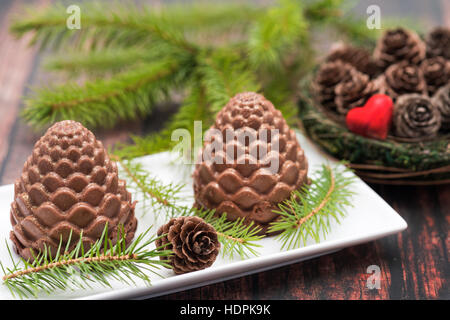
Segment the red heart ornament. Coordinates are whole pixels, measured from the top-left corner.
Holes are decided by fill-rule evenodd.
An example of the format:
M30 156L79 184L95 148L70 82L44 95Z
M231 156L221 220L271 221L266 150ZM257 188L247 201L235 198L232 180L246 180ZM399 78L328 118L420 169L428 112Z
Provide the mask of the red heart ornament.
M393 111L393 101L389 96L382 94L375 94L368 100L364 106L351 109L346 116L346 124L348 129L353 132L369 138L386 139L388 132L390 128Z

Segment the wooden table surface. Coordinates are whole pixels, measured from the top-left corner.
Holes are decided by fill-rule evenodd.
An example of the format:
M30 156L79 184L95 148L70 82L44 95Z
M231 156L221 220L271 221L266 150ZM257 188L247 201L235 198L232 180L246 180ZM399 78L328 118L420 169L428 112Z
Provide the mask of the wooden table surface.
M409 187L370 185L408 222L408 228L404 232L364 244L348 248L332 254L264 272L198 288L163 296L156 299L450 299L449 280L450 270L449 255L450 239L449 235L450 213L450 185L426 187ZM26 1L10 1L0 1L0 184L11 184L20 174L22 166L39 136L20 120L19 114L23 104L23 97L29 93L29 86L45 84L49 79L48 74L41 69L41 57L34 49L26 48L27 39L16 41L8 34L8 27L12 13L17 12ZM166 115L163 111L136 123L123 123L113 130L102 130L94 132L108 147L118 141L127 141L129 133L142 134L154 129ZM381 289L369 289L366 283L370 274L365 272L370 265L378 265L381 271ZM441 21L450 23L448 1L443 0L435 2L441 8L433 9L442 14ZM43 0L36 0L37 5L44 5L49 1ZM422 11L424 16L431 16L428 11Z

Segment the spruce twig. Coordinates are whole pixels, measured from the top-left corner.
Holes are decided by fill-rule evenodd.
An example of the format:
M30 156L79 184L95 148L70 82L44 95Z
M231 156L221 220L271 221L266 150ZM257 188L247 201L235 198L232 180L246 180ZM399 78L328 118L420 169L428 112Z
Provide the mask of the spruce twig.
M116 156L112 156L112 159L119 162L123 168L128 178L127 185L131 186L135 194L139 198L143 198L150 202L152 208L156 213L161 212L165 213L167 218L182 216L196 216L200 217L215 228L219 236L219 240L222 244L222 255L233 258L235 254L243 258L258 254L255 248L260 247L256 242L263 237L256 234L261 230L252 223L246 225L243 219L239 219L234 221L227 221L225 213L219 216L215 215L215 210L198 209L194 207L179 204L179 200L186 198L181 195L183 184L163 184L157 179L153 177L147 172L143 171L140 165L132 161L124 160Z
M81 75L86 75L90 78L99 77L103 77L106 75L112 75L133 68L137 65L148 64L159 58L159 54L142 47L133 47L129 48L110 48L103 50L97 50L89 52L68 52L56 54L46 59L44 66L47 70L66 72L70 77L75 78Z
M120 119L133 119L139 115L146 114L153 104L152 102L160 99L174 83L178 83L176 64L172 61L161 61L133 69L111 79L90 81L81 86L71 83L37 91L34 97L26 101L27 106L21 114L25 119L36 127L41 127L46 124L66 119L71 119L79 121L88 126L96 126L100 124L106 127L114 125Z
M158 258L162 256L166 257L173 253L169 250L158 250L158 248L149 249L158 237L148 237L151 227L141 234L126 248L126 234L119 231L115 245L108 235L108 228L106 224L101 236L88 250L84 249L82 234L73 249L69 250L72 234L70 233L66 248L62 251L62 238L57 252L53 254L47 246L44 251L37 254L34 261L30 262L22 259L18 263L14 258L6 241L6 244L13 267L6 267L0 262L4 275L2 278L3 282L14 296L16 295L21 298L36 297L39 292L51 293L57 290L69 290L91 288L94 283L107 287L112 287L112 279L128 284L136 284L135 279L142 279L147 285L151 285L149 272L158 274L155 270L161 266L170 267Z
M306 244L308 237L312 237L316 242L320 242L321 235L324 239L330 230L330 222L332 218L339 223L341 218L345 216L345 206L350 206L351 204L349 199L353 193L348 187L355 179L346 175L348 169L337 167L332 168L327 165L323 165L320 171L315 172L315 180L313 180L311 185L305 186L298 190L293 192L290 198L279 205L279 209L274 212L280 214L280 218L273 222L269 228L269 232L282 232L277 237L282 243L282 248L290 249L299 247Z
M12 25L11 31L18 36L34 31L34 43L38 43L44 48L71 50L71 54L64 58L61 54L48 65L52 69L65 71L71 75L86 74L91 78L83 85L70 84L39 90L28 100L23 115L27 122L38 128L63 119L77 120L88 126L112 126L122 119L130 119L149 114L152 110L151 106L165 98L165 93L180 91L186 95L188 110L196 101L197 109L190 117L174 116L168 123L163 131L144 140L135 140L142 145L135 150L148 152L149 148L142 148L143 144L154 147L158 151L169 148L172 144L167 142L169 128L186 128L177 125L181 119L184 123L199 114L203 117L195 119L211 122L216 112L237 92L261 90L278 104L291 106L292 95L266 82L276 73L278 79L285 79L286 83L296 83L287 71L292 69L293 64L286 64L287 54L296 57L290 49L300 47L306 34L306 24L302 6L295 0L281 0L272 7L224 4L206 8L196 5L182 9L178 6L167 6L158 11L150 7L118 4L105 8L98 4L83 3L81 7L83 14L83 27L79 30L71 30L66 27L67 15L63 6L55 5L46 10L23 15ZM236 40L226 38L217 45L205 42L201 35L219 29L224 33L230 25L236 25L239 33ZM152 73L151 66L155 66L159 71ZM106 80L100 77L106 74L111 76ZM235 33L237 29L231 28L228 32ZM168 66L161 67L169 61ZM147 98L145 92L150 92Z
M279 209L274 211L281 217L270 224L268 232L280 233L277 237L282 241L282 248L291 249L306 244L307 239L310 235L317 243L321 237L325 238L330 229L330 222L333 218L337 223L345 214L345 207L351 205L350 198L353 193L349 188L354 178L347 175L348 169L343 166L332 167L323 165L321 169L313 173L314 180L311 185L307 185L298 190L293 191L291 197L279 205ZM159 198L154 194L163 194L168 191L175 191L168 185L166 189L150 194L160 206L160 210L171 210L171 217L196 215L202 218L216 229L223 247L222 252L224 256L228 255L232 258L236 254L242 258L258 254L255 248L259 246L256 242L264 237L258 235L260 228L251 223L244 223L244 219L238 219L234 221L228 221L225 213L217 215L214 210L206 210L177 204L176 201L182 197L178 195L182 187L171 194L172 198L169 203L166 198ZM122 161L121 164L127 166L127 174L132 180L137 179L136 167L132 167L127 163ZM147 193L146 184L137 184L136 193ZM149 185L156 184L157 190L163 186L156 179Z
M185 184L164 184L160 181L152 176L149 172L143 169L141 165L135 161L122 159L115 155L111 155L111 159L117 162L119 162L127 177L128 184L127 187L135 193L133 194L139 194L143 205L144 216L148 209L151 209L158 213L161 211L165 213L167 219L177 216L180 209L175 205L181 198L180 193Z
M57 49L62 48L69 44L71 48L82 49L91 49L109 47L126 47L145 44L153 46L163 44L167 44L177 48L191 52L196 50L195 45L187 42L181 32L150 7L140 7L130 3L126 4L115 3L106 10L103 3L94 1L81 4L83 28L73 31L66 26L67 14L64 4L56 4L38 12L33 8L28 8L27 14L21 16L11 25L11 32L17 36L21 36L30 31L35 31L31 44L39 43L42 50L48 48Z
M255 249L262 246L256 243L258 241L265 236L258 235L260 228L256 226L251 222L248 224L244 223L244 219L240 218L234 221L227 220L226 213L224 213L219 216L216 215L214 210L202 210L194 208L186 209L183 215L195 215L203 219L215 228L222 246L222 256L228 256L232 259L236 254L242 259L252 256L259 256L259 252Z

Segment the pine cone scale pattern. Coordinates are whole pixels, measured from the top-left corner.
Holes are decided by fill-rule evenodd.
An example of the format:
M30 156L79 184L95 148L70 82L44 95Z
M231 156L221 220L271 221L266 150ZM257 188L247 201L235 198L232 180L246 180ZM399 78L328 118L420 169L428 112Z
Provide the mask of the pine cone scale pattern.
M441 116L436 106L434 106L429 98L425 96L417 94L406 94L401 96L400 96L396 103L393 118L395 128L397 136L410 138L419 137L433 137L438 131L441 124Z
M350 77L350 72L353 68L351 65L340 60L325 62L319 69L316 76L315 80L312 85L312 88L319 103L325 107L329 108L333 110L336 109L335 98L336 97L335 88L338 84L344 81Z
M11 222L13 226L11 237L19 254L26 259L33 259L30 249L36 254L47 246L56 254L61 236L64 248L72 231L71 246L73 246L83 232L83 242L87 248L99 238L106 224L108 224L109 236L115 243L118 230L118 225L122 223L128 245L133 238L137 223L134 213L135 203L131 203L131 194L127 192L125 183L119 180L116 164L109 159L100 141L96 140L93 134L79 123L72 121L63 121L53 125L36 144L32 153L25 163L22 175L15 183L15 199L11 207Z
M438 56L431 58L427 59L422 62L421 67L427 85L428 93L431 97L440 87L445 86L445 85L450 82L450 61L442 57Z
M218 239L217 233L213 227L202 219L198 217L193 216L173 218L167 223L158 229L157 234L159 237L156 242L156 246L161 250L170 250L174 253L169 258L163 257L159 258L171 266L176 274L180 274L205 269L212 265L216 259L218 255L220 247L220 243Z
M339 45L338 47L333 49L328 55L326 60L327 62L334 61L341 61L349 64L356 68L359 71L372 77L378 74L380 70L373 59L369 51L362 48L355 47L346 45L347 46Z
M307 161L303 152L299 145L294 132L288 127L280 112L267 100L259 94L249 92L236 95L218 114L215 123L210 130L213 137L215 132L222 133L213 138L214 143L219 143L220 147L212 142L206 141L194 174L194 192L197 207L216 210L216 214L226 213L228 220L244 219L245 223L253 222L262 229L262 233L266 232L269 223L279 215L273 212L277 207L278 203L288 198L292 192L304 184L307 179ZM227 130L237 135L243 133L250 139L239 141L239 138L227 140ZM270 170L273 163L278 163L278 167L275 173ZM273 128L279 131L271 137ZM212 159L207 158L208 154L212 154Z
M358 107L363 106L368 99L379 90L376 86L376 82L370 80L369 76L360 72L355 69L351 69L349 77L338 84L335 88L335 96L336 94L335 102L337 107L337 111L341 114L345 114L351 109Z
M432 57L441 56L450 61L450 29L442 27L437 27L428 34L426 38L427 50L427 56Z
M433 103L437 107L441 114L442 126L445 129L450 129L450 83L445 86L439 89L435 94L432 99Z
M385 71L384 76L380 90L388 94L394 101L399 96L403 94L414 93L427 94L427 89L426 82L422 71L419 66L410 64L406 61L392 65Z
M339 44L333 46L323 62L318 69L311 85L311 90L316 101L330 118L338 123L347 124L346 119L348 112L355 107L363 107L369 98L375 94L384 94L390 97L394 103L394 111L393 126L389 127L390 135L395 137L419 139L438 136L439 131L445 135L450 128L450 100L449 95L450 87L450 29L443 27L437 27L427 34L424 42L416 32L402 28L390 29L384 32L378 40L372 55L365 49ZM406 101L412 103L411 109L405 105ZM417 97L422 95L423 99ZM432 108L430 104L436 107Z
M406 61L412 64L418 64L426 57L426 46L415 32L399 28L396 29L388 30L384 34L379 40L373 54L376 62L380 68L385 69L390 65L394 64L401 61Z

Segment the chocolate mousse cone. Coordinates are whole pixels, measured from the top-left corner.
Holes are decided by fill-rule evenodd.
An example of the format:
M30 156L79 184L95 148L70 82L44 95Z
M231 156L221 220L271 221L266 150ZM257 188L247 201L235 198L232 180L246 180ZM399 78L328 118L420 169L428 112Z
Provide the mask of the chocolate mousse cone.
M268 230L271 223L280 216L276 212L279 204L290 197L293 191L302 187L307 181L308 164L305 155L296 138L294 131L289 128L280 111L275 108L272 103L259 94L251 92L236 94L218 114L215 123L208 132L193 175L194 183L195 206L199 208L214 209L217 216L226 213L227 219L233 221L240 218L247 224L252 223L261 228L260 234L269 235Z
M125 181L119 179L117 166L109 157L101 142L96 139L93 133L76 121L61 121L52 126L35 145L32 153L26 161L21 176L15 181L15 193L11 208L10 216L13 229L10 234L17 253L27 260L33 260L41 252L47 249L47 253L53 256L57 253L60 242L63 249L68 245L72 250L81 237L85 250L89 249L101 236L106 224L108 228L108 236L114 244L117 240L118 232L124 232L127 246L132 242L137 225L137 221L134 214L135 202L132 202L131 195L126 189Z

